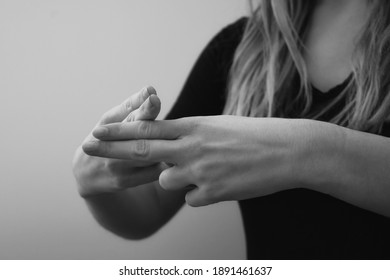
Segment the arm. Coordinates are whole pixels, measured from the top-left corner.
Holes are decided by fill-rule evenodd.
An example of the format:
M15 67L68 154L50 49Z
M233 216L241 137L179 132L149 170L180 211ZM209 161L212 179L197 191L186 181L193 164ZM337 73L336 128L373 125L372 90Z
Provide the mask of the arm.
M304 187L328 194L357 206L390 217L389 161L390 154L388 138L355 131L324 122L300 119L256 118L229 116L186 118L174 121L140 122L118 125L106 125L107 134L95 134L101 140L97 146L89 151L92 155L117 158L130 158L138 160L159 160L173 163L173 166L164 170L159 177L160 186L168 190L180 190L191 184L197 187L186 193L186 202L193 206L200 206L227 200L239 200L257 197L288 189ZM132 150L141 143L144 148L142 153L123 155L122 150ZM127 141L115 141L119 139L130 139L130 134L133 140Z
M92 214L101 226L121 237L128 239L140 239L148 237L160 229L180 208L184 202L184 193L179 191L177 192L166 192L159 186L158 181L132 188L129 188L121 192L109 193L86 198L85 201Z
M390 139L385 137L353 130L342 127L332 124L315 121L311 121L308 125L308 133L312 149L308 150L306 163L301 170L306 170L302 175L307 187L320 192L325 193L359 207L365 209L372 211L385 216L390 217Z
M91 157L84 153L83 149L79 147L76 152L73 162L73 171L78 183L79 193L84 199L96 220L105 228L125 238L138 239L148 236L157 230L173 216L183 203L183 194L179 192L167 193L161 189L156 181L161 171L168 167L164 164L144 163L135 161L115 160L104 158ZM150 106L149 91L154 89L150 88L133 95L120 105L112 109L104 115L99 124L115 123L122 120L133 121L140 119L153 119L158 115L160 108L157 96L152 96L156 106ZM85 141L94 141L93 135L89 135Z
M126 161L114 160L88 156L80 147L76 153L74 161L74 172L79 185L79 193L83 196L96 220L104 227L123 237L132 239L145 237L156 231L172 217L184 202L185 191L167 192L162 189L157 181L162 170L167 169L163 164L152 167L140 174L139 169L134 172L133 166L126 167ZM226 77L234 50L240 39L241 30L244 26L245 20L241 19L223 30L217 35L213 39L203 51L194 66L175 104L166 119L175 119L188 116L201 115L216 115L222 113ZM99 124L120 123L129 112L119 107L116 114L114 110L105 116L106 122ZM157 116L150 118L139 117L135 119L153 119ZM97 139L90 137L85 142ZM100 195L88 195L92 192L87 190Z

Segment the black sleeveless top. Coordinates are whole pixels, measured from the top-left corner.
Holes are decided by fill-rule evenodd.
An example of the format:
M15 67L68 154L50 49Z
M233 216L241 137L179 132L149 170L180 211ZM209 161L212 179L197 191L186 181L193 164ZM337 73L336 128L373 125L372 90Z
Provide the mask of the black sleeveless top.
M302 188L296 188L261 197L239 201L245 230L248 259L390 259L390 219L366 210L357 207L325 194ZM246 19L243 18L226 27L212 39L203 51L194 66L176 102L166 119L171 119L192 116L221 115L225 103L228 72L231 65L234 53L242 37ZM313 103L312 108L320 108L337 96L346 85L347 81L324 93L313 87ZM390 126L386 124L382 132L383 136L390 137ZM325 121L331 116L323 116Z

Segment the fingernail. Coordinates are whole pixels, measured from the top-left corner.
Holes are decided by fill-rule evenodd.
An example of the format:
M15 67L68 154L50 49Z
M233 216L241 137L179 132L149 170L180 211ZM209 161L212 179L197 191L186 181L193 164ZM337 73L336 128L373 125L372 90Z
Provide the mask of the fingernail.
M158 95L151 95L148 99L151 106L156 107L158 107L160 104L160 99L156 96Z
M82 149L87 152L92 151L97 149L99 144L98 143L97 141L89 141L87 142L82 145Z
M147 87L147 93L148 91L149 95L157 95L156 90L155 91L154 87L150 86Z
M94 129L93 134L94 136L98 138L101 137L108 135L108 131L109 132L107 128L102 126L101 126Z

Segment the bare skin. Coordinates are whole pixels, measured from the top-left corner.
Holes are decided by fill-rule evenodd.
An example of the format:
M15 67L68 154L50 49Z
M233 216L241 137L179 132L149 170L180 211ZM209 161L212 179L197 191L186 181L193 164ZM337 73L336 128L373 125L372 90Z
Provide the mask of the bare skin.
M73 169L79 188L79 193L85 200L89 208L96 219L102 226L122 237L134 239L142 238L151 234L161 227L183 205L185 191L169 192L164 191L158 184L158 179L161 171L167 168L166 164L104 158L90 156L85 153L80 146L76 151L73 162ZM151 93L155 93L154 88L144 88L119 105L106 112L99 121L97 125L134 121L142 119L152 120L156 118L160 111L160 102L157 96L152 97L154 106L147 102ZM90 133L83 143L96 139Z
M74 172L79 185L79 190L97 220L106 228L121 236L134 239L146 237L156 231L178 211L185 201L191 206L199 206L226 200L235 200L261 196L289 188L304 187L332 195L350 203L386 216L390 216L390 174L388 170L390 154L390 139L347 129L332 124L309 120L259 119L228 116L188 118L172 121L153 121L159 113L159 101L157 96L150 98L150 94L143 96L141 91L105 115L77 151L74 160ZM322 1L314 13L307 41L306 59L312 83L321 90L325 91L344 80L351 71L348 51L359 31L354 27L363 25L365 18L362 14L363 1ZM338 31L337 24L344 26ZM132 118L126 120L131 112Z
M365 23L368 17L370 9L366 0L343 0L341 1L320 1L313 13L311 23L311 27L305 42L306 50L304 54L310 81L315 87L324 92L341 83L351 74L352 70L351 59L352 61L352 53L357 41L361 29Z

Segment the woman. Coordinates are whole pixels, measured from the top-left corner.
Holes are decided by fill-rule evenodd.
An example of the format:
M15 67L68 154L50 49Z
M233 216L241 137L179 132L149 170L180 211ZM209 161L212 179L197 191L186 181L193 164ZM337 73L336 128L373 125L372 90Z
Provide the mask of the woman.
M245 227L248 259L330 259L389 258L390 251L390 107L389 68L390 1L340 0L305 1L262 0L249 19L242 19L225 28L208 45L196 63L174 107L165 121L153 121L160 111L160 101L151 87L145 88L105 114L77 152L74 161L74 172L79 184L79 190L96 218L103 226L124 237L135 239L151 235L174 215L184 202L195 207L232 199L239 201Z

